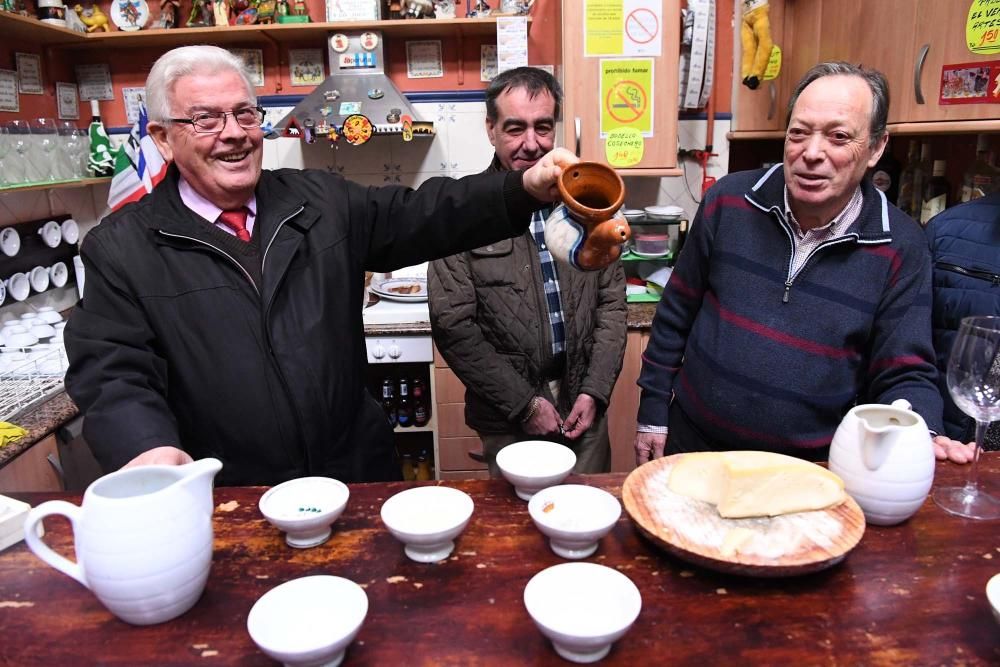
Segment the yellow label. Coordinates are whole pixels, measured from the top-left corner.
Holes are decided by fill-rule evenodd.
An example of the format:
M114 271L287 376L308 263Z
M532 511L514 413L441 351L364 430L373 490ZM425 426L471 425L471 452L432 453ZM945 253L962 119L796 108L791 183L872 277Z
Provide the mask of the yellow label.
M772 80L779 76L782 63L782 52L780 47L776 44L773 44L768 63L763 76L763 80Z
M980 55L1000 53L1000 0L973 0L969 9L966 26L966 43L970 52Z
M585 49L584 56L613 55L621 55L623 51L624 0L586 0L585 11Z
M601 134L606 137L614 128L628 127L635 128L645 136L652 136L653 128L652 114L653 94L653 59L606 59L601 61Z
M644 140L640 131L631 127L623 127L614 129L608 133L605 146L607 162L613 167L622 168L634 166L642 160L644 151Z

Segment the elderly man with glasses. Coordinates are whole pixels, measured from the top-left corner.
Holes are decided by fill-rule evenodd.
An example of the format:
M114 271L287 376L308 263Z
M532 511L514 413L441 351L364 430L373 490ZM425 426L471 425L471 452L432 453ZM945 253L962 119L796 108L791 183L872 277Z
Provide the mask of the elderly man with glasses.
M363 187L321 170L262 170L262 113L241 60L224 50L204 45L173 49L155 62L146 83L150 133L171 168L153 193L109 216L85 238L81 253L87 273L85 297L70 318L65 337L70 363L65 386L85 416L84 436L107 471L126 465L179 464L209 455L223 460L220 484L272 484L304 475L332 476L347 481L381 480L399 475L393 460L392 434L381 409L365 388L366 357L361 317L364 271L385 271L523 234L534 212L556 197L555 184L562 167L577 160L558 148L529 169L472 176L461 179L433 178L415 190L399 186Z

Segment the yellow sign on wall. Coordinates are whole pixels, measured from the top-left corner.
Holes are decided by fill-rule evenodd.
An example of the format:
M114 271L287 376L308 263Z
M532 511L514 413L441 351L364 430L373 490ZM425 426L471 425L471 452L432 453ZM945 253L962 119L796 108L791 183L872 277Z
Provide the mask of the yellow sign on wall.
M621 168L634 166L642 160L644 152L644 139L637 129L629 127L612 129L608 134L605 145L607 163L614 167Z
M1000 0L973 0L969 9L966 27L966 40L968 49L974 54L981 55L1000 53Z
M608 133L617 128L626 127L634 128L644 137L653 137L653 75L654 61L650 59L606 59L601 61L601 137L607 137Z
M623 27L624 13L623 0L586 0L584 9L585 13L585 56L612 55L620 55L623 51Z

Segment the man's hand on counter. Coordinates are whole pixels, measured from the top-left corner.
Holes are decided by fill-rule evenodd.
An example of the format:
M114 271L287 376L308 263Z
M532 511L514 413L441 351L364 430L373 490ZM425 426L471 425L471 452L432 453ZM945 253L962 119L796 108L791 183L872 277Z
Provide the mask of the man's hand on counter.
M933 438L933 443L936 459L941 460L950 460L951 462L963 464L972 462L975 457L975 443L963 443L943 435L938 435Z
M523 188L533 197L541 201L552 202L560 200L557 184L564 168L568 167L581 161L573 153L563 148L555 148L544 156L523 174Z
M193 461L192 457L184 451L175 447L169 446L162 446L147 451L137 456L127 463L123 468L127 468L146 465L184 465Z

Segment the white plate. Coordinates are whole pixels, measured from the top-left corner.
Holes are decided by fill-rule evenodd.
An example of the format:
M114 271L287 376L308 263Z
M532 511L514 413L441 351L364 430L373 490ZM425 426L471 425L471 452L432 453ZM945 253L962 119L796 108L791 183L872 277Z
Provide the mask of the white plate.
M0 250L6 255L12 257L17 255L20 249L21 243L20 237L18 233L15 229L9 227L4 229L0 234Z
M109 10L113 23L122 31L135 31L139 30L145 26L149 19L149 9L146 0L112 0Z
M55 248L59 246L62 240L62 230L58 222L54 221L49 221L38 230L45 245L51 248Z
M76 244L79 239L79 227L75 220L70 218L64 221L61 225L61 233L63 241L69 244Z
M640 253L633 249L630 252L635 256L644 259L655 259L662 258L669 255L669 250L662 253L650 254Z
M377 284L372 284L371 291L381 297L390 300L405 302L422 302L427 300L427 287L425 278L415 277L406 277L402 278L391 278L383 281ZM419 291L412 293L403 293L393 290L411 286L417 284Z
M670 205L659 205L655 206L647 206L644 210L647 216L652 219L661 220L671 220L681 218L684 214L684 209L678 206Z

